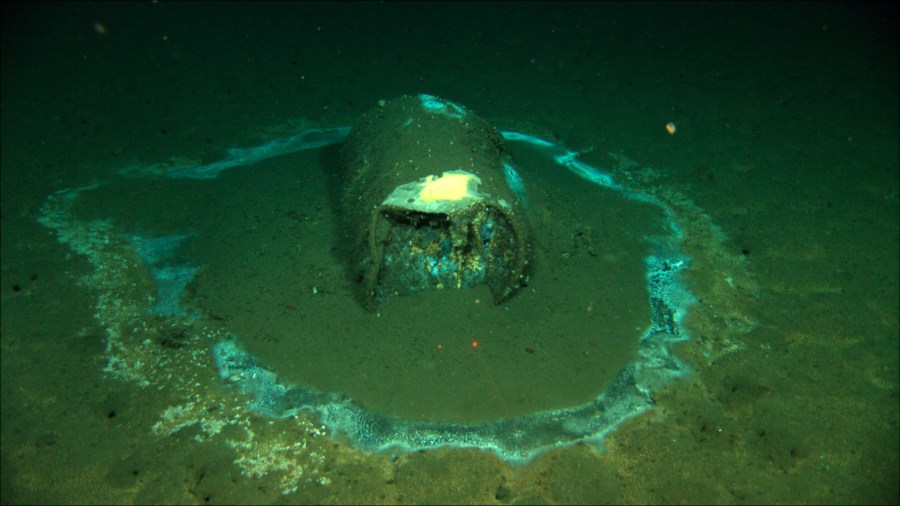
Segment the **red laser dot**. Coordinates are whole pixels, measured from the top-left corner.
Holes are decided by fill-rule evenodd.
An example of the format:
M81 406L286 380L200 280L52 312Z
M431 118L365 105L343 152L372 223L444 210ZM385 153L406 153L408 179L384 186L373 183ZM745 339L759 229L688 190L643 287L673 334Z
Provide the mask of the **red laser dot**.
M442 349L442 344L438 344L437 347L438 349Z
M478 341L472 341L472 347L478 347L479 344Z

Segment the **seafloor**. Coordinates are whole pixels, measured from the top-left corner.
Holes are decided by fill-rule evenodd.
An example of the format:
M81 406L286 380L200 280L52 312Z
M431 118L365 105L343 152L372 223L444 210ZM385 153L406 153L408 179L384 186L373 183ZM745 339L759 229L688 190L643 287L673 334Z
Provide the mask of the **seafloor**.
M898 328L900 241L897 14L888 4L476 3L65 3L3 3L2 24L0 337L2 402L0 498L3 503L897 503L898 493ZM246 398L220 381L210 351L216 340L233 332L285 378L337 390L377 410L411 418L494 418L586 400L632 357L626 338L647 315L628 303L642 295L641 273L626 267L648 229L637 211L560 175L524 174L534 212L536 270L526 292L496 307L483 292L427 293L387 301L376 315L358 305L340 255L334 150L296 152L225 173L211 182L159 178L168 169L215 162L230 148L254 146L308 129L345 126L384 98L431 92L463 105L500 128L530 133L582 152L581 156L664 203L685 234L680 247L692 260L682 279L697 299L682 322L690 338L671 350L689 372L652 393L653 405L601 439L554 449L515 466L489 450L448 448L367 453L322 425L315 414L273 420L249 411ZM135 254L135 240L189 229L195 234L187 246L200 267L185 286L185 313L154 311L152 272ZM483 343L472 361L473 340Z

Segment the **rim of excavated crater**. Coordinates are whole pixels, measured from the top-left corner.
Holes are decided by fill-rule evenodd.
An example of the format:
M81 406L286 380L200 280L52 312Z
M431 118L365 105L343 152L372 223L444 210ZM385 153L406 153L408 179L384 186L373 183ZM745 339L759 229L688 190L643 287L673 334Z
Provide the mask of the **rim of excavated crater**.
M680 279L680 273L690 265L690 258L681 251L683 233L672 209L654 196L630 189L616 182L612 175L577 159L579 153L537 137L516 132L502 132L506 141L526 143L588 182L620 193L625 198L652 204L662 210L667 227L665 235L648 238L655 251L644 258L645 278L651 315L649 327L640 338L635 359L620 370L610 385L600 394L584 404L567 408L542 411L481 423L448 423L397 419L364 409L351 399L337 394L283 384L275 373L241 347L237 337L232 336L215 344L213 354L221 382L250 397L248 406L251 411L273 418L287 418L303 412L318 413L323 424L361 449L368 451L412 451L440 447L478 448L491 451L510 463L522 463L549 449L585 442L599 442L624 421L653 406L652 394L689 371L687 366L669 351L672 345L690 338L683 322L686 311L697 300ZM229 150L228 158L211 164L165 172L157 167L130 167L119 172L128 177L162 176L176 178L212 179L225 169L249 165L271 157L296 151L318 148L341 142L349 132L348 126L331 129L313 129L285 139L277 139L258 147ZM63 190L50 197L40 221L46 226L57 231L60 242L68 242L75 251L86 254L98 239L96 233L111 233L106 225L98 232L78 221L70 223L62 210L81 192L95 188L96 184L75 190ZM169 277L168 282L182 288L195 271L183 267L175 272L161 271ZM507 181L511 188L522 184L513 166L507 166ZM185 236L166 237L166 247L175 247ZM197 318L196 313L176 314L182 318Z

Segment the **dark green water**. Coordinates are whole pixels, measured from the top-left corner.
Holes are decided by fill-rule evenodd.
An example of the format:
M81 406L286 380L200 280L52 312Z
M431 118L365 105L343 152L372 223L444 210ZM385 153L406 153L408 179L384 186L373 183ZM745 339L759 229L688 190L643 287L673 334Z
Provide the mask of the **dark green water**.
M0 292L2 307L2 503L224 503L239 502L395 503L804 502L896 503L898 499L898 214L898 46L895 10L879 4L397 4L165 3L4 5L2 42L2 250ZM610 152L639 162L628 175L676 209L694 262L685 277L700 301L686 319L693 338L675 351L693 372L654 395L656 406L622 425L599 445L564 448L514 468L487 451L445 449L405 455L367 454L325 435L314 417L272 421L247 413L243 399L220 386L207 350L222 328L237 334L284 377L347 394L373 409L410 418L480 420L579 403L597 394L634 352L634 341L647 320L639 264L632 262L655 215L542 164L530 163L538 247L536 272L527 292L496 308L485 291L438 292L386 302L375 319L354 303L335 243L339 225L333 203L333 151L289 154L203 183L119 176L121 169L214 162L230 147L246 147L312 127L347 125L382 99L427 92L462 104L500 128L530 132L582 151L584 161L611 168ZM92 233L158 235L198 229L189 251L203 266L185 301L205 315L199 323L177 324L139 311L149 288L146 270L115 243L87 257L74 246ZM77 199L67 241L39 221L53 192L103 182Z

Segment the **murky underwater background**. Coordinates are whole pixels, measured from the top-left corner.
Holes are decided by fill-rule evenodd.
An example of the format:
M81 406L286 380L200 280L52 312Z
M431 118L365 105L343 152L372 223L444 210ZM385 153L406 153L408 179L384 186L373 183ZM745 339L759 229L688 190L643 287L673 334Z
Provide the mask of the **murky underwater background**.
M897 503L898 493L898 245L898 68L896 11L882 4L415 4L148 3L4 5L2 34L2 300L2 503L228 503L239 502L396 503L816 502ZM637 329L646 323L641 272L633 261L658 216L521 153L537 234L535 275L527 290L505 305L493 306L483 290L448 291L387 301L374 316L356 304L336 244L334 149L289 154L203 182L135 176L148 168L208 163L221 159L228 148L252 146L309 128L348 125L382 99L426 92L455 101L503 129L528 132L583 152L580 159L613 170L674 208L693 262L683 277L698 299L685 321L692 337L675 349L691 372L655 394L653 408L623 423L601 443L561 447L515 467L490 452L467 448L369 454L328 433L313 415L273 421L247 411L245 398L220 384L209 350L216 339L233 332L286 378L340 391L378 411L416 419L490 419L582 402L598 393L634 352ZM204 317L188 323L145 313L153 285L127 237L178 233L195 231L184 247L201 267L184 302ZM70 204L56 191L85 187ZM470 342L482 341L474 360Z

